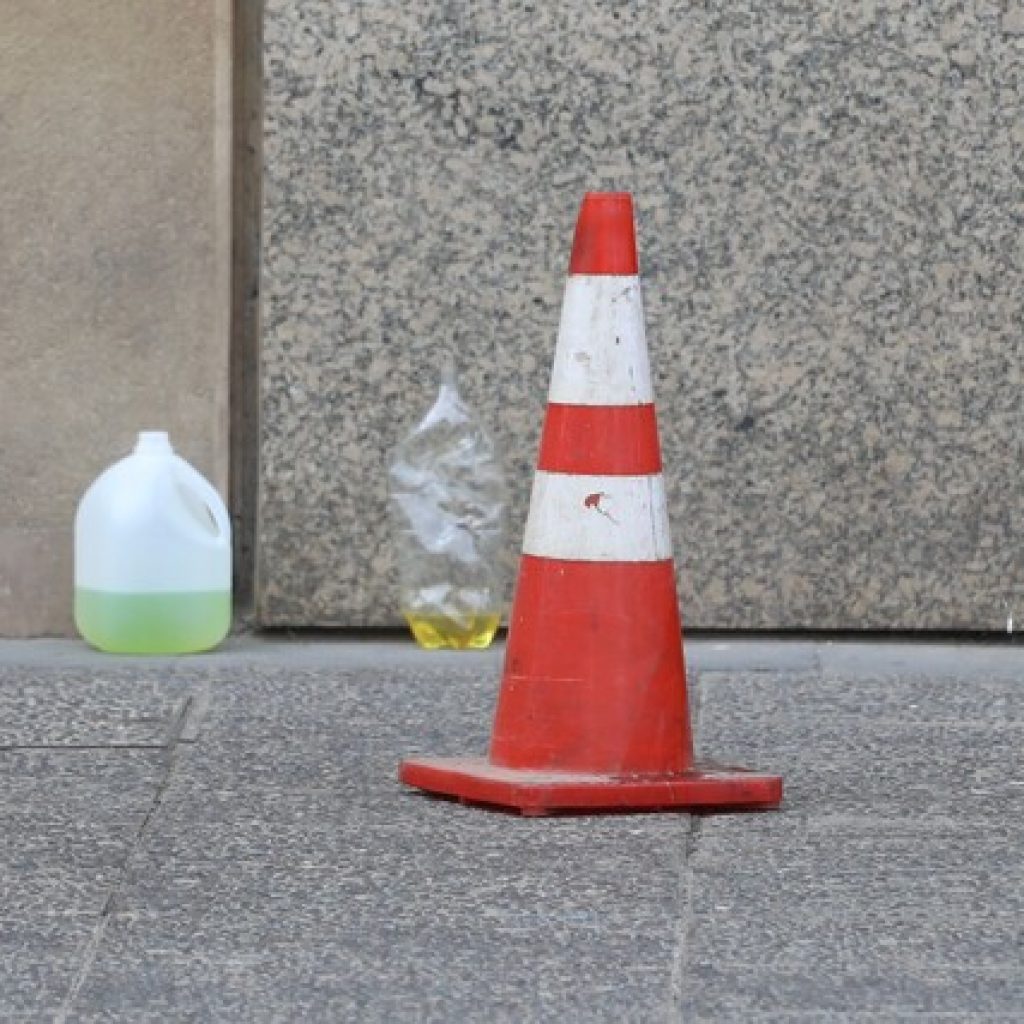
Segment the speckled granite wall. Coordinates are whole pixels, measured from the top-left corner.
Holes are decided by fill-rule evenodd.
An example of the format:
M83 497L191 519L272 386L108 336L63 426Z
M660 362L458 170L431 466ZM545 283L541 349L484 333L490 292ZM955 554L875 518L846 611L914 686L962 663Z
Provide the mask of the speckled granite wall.
M440 350L457 347L466 393L504 443L514 484L513 545L519 547L576 208L586 188L627 188L636 194L645 295L684 616L691 626L725 628L1002 628L1009 607L1024 619L1022 320L1024 309L1024 6L1014 3L873 2L814 4L737 0L703 3L369 3L268 0L266 32L266 153L258 618L267 626L382 625L396 622L393 551L385 522L385 453L432 399Z

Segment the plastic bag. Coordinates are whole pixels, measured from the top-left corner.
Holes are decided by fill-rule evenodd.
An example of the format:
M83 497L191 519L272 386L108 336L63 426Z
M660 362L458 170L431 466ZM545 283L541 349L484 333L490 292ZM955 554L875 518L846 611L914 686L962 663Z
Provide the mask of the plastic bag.
M504 603L504 575L502 564L505 542L506 486L501 463L492 440L458 393L454 362L450 357L445 364L437 400L408 437L394 449L389 464L390 502L399 575L401 609L417 642L425 648L487 648L500 624Z

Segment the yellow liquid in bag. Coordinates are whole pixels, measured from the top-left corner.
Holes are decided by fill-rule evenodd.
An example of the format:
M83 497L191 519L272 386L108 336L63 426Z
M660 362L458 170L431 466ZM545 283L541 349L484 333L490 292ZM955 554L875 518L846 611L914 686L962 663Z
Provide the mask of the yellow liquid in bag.
M415 638L421 647L430 650L446 648L459 650L488 648L500 624L501 616L499 612L475 614L464 619L455 619L444 616L426 616L403 610L404 615Z

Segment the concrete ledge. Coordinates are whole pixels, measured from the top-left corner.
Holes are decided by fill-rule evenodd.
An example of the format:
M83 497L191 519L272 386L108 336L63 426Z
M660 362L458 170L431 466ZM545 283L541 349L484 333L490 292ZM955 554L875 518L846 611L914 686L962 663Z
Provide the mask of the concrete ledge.
M169 666L184 670L229 669L258 665L285 669L394 670L454 668L460 671L473 667L498 679L504 654L504 643L497 643L484 652L424 651L406 638L313 638L287 639L271 636L234 636L212 653L169 658L108 655L91 649L84 642L67 639L0 640L0 665L71 667L85 668L139 666L150 668ZM854 678L891 673L964 678L980 675L1003 678L1024 678L1024 646L962 643L904 642L887 643L848 641L741 639L695 639L684 642L689 673L748 672L842 675Z

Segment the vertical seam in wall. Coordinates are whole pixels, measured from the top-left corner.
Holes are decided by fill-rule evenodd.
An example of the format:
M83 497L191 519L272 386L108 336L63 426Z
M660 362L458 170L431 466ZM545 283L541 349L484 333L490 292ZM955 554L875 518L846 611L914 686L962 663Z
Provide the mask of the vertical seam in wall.
M218 436L215 480L219 488L229 487L231 461L230 442L230 419L231 381L230 377L232 216L233 74L234 29L233 0L215 0L213 11L213 169L214 183L213 224L215 309L213 327L218 351L225 353L222 369L227 383L226 398L216 412Z
M234 586L237 623L243 626L250 624L255 595L256 527L259 454L260 253L261 243L263 78L262 74L263 0L221 0L234 8L231 63L232 106L230 264L231 271L230 380L230 497L234 543Z

